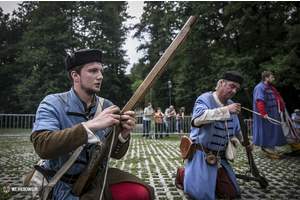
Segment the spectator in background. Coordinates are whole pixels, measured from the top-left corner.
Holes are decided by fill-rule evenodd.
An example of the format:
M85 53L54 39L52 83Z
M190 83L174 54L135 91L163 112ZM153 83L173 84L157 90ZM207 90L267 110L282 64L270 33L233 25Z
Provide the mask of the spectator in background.
M149 138L149 134L150 126L151 118L153 115L153 111L152 104L150 103L148 103L146 108L144 109L143 120L143 139L147 139Z
M184 130L184 119L185 107L181 107L178 114L176 115L176 119L178 123L178 132L179 132L178 136L181 137L182 137Z
M180 120L177 116L176 114L176 123L175 132L178 133L179 131L179 124Z
M168 132L169 133L174 131L173 130L172 117L175 117L176 116L176 112L173 105L170 105L169 108L168 107L165 111L165 115L163 119L164 122L166 127L166 138L170 137L169 136Z
M298 133L300 134L300 109L295 109L294 112L291 117L293 121L293 124Z
M157 134L158 132L162 134L160 134L160 139L163 139L163 134L162 136L163 130L163 118L164 114L161 112L161 108L159 107L158 106L157 111L155 114L155 139L157 139L158 134Z

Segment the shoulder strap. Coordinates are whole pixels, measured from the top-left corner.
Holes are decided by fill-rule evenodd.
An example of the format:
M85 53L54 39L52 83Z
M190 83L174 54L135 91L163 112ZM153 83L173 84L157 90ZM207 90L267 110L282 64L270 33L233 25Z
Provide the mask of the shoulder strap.
M71 166L75 161L80 154L85 145L85 144L77 148L70 158L67 161L53 177L49 182L42 190L42 199L44 200L44 199L46 200L50 192L54 186L57 182L62 176Z
M96 112L94 116L94 118L101 112L102 112L104 102L104 98L99 97L98 100L98 106Z

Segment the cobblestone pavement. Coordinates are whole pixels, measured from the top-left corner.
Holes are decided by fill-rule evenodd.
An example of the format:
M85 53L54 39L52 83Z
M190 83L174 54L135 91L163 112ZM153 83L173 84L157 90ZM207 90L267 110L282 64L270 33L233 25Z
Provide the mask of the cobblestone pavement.
M115 167L134 174L144 180L155 188L155 192L156 200L169 199L190 199L184 191L177 189L174 185L174 177L177 167L183 166L179 148L180 140L176 135L172 135L170 139L144 140L139 136L133 136L130 147L125 157L120 160L111 159L110 166ZM279 156L280 154L280 159L276 160L268 158L265 155L258 147L254 147L253 154L257 167L265 176L269 184L266 189L262 189L257 181L251 181L245 182L240 179L238 180L242 193L242 199L300 199L300 157L290 157L281 155L286 152L291 150L288 146L275 148ZM28 136L26 137L0 137L0 180L1 186L20 187L22 184L21 176L32 169L33 164L37 163L39 159L34 150ZM249 168L246 159L246 154L244 149L240 147L238 153L238 157L232 166L236 174L244 174ZM0 194L0 199L32 199L29 195L23 192L11 192L5 193L4 190Z

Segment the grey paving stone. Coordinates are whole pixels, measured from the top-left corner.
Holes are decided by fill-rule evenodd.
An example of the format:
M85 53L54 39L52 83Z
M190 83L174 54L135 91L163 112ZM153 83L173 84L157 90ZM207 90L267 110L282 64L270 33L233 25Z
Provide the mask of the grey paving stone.
M171 139L143 140L140 136L132 138L130 147L127 153L122 159L118 160L111 159L110 166L115 167L134 174L154 187L155 191L156 200L167 199L173 200L182 199L187 200L191 199L185 192L176 188L174 184L174 176L177 168L184 165L180 156L179 148L180 140L175 140L176 135L172 135ZM280 155L280 159L276 160L266 157L264 152L257 147L254 148L253 153L256 165L260 172L264 174L270 185L265 189L261 188L258 182L238 180L241 190L243 196L238 199L257 199L261 200L266 199L300 199L300 157L293 157L283 156L282 154L290 150L288 146L276 147L277 154ZM39 159L27 137L0 137L0 180L2 186L7 185L15 187L19 187L23 184L21 177L32 169L33 165L37 163ZM249 169L244 148L240 147L238 152L238 156L233 164L231 163L236 174L245 174ZM10 192L9 195L0 192L0 199L32 199L28 194L20 192Z

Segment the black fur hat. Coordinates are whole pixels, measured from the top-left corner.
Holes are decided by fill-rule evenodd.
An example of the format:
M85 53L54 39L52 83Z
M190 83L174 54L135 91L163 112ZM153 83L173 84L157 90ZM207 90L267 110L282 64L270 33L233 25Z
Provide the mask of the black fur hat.
M243 82L243 80L244 80L242 76L239 72L235 71L225 71L227 72L223 72L220 78L221 79L223 79L236 82L240 84L241 86Z
M99 62L103 63L102 60L102 51L97 49L82 49L84 50L79 50L75 52L70 56L68 54L65 60L66 70L68 71L76 66L79 66L87 63L94 62Z

